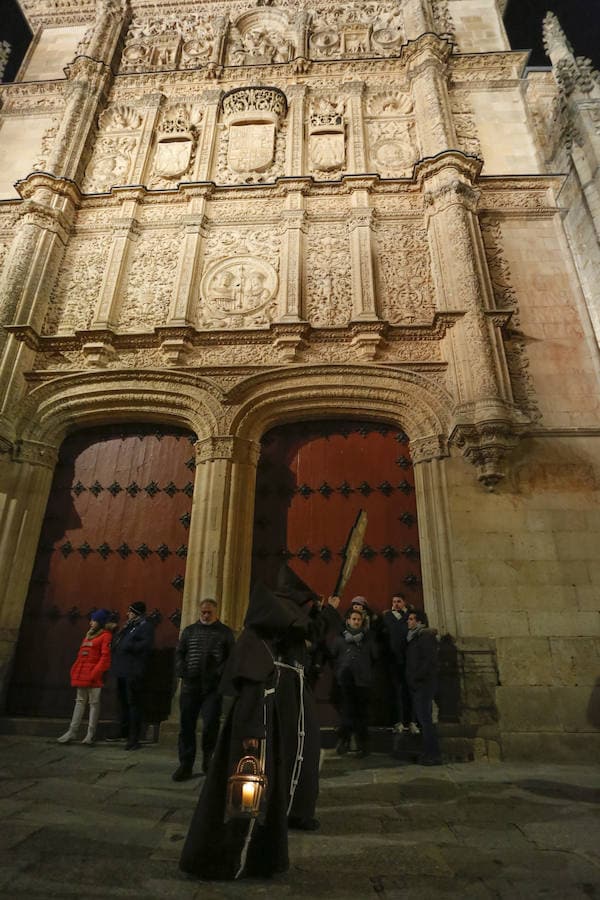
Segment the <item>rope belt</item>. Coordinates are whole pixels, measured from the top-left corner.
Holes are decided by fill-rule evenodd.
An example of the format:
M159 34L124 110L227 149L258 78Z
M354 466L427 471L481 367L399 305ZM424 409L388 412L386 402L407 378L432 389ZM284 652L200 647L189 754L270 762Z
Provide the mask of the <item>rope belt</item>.
M279 661L275 661L275 666L279 668L284 668L295 672L298 676L299 698L299 708L297 728L297 745L290 786L289 802L286 815L289 815L293 802L296 789L301 775L303 760L303 755L305 740L305 721L304 698L304 668L301 664L291 665Z

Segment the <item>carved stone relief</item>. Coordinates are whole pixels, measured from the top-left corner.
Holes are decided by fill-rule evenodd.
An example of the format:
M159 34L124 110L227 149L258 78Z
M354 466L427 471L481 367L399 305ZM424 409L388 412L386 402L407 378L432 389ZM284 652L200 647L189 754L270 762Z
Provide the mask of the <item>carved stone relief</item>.
M287 102L284 94L276 88L262 87L251 87L231 91L223 98L221 136L219 147L216 178L219 183L258 183L272 180L284 174Z
M405 177L410 175L414 163L418 157L412 98L408 92L399 92L381 91L367 96L366 105L366 127L368 140L369 170L378 172L384 177Z
M496 306L500 309L513 311L509 325L505 330L505 339L504 344L514 400L520 410L534 422L541 420L541 414L537 400L533 380L529 371L529 362L526 337L521 328L517 295L512 285L509 264L504 254L502 228L499 220L487 216L481 218L482 234Z
M156 134L152 171L149 183L151 187L169 187L178 181L185 180L184 177L192 168L196 151L199 125L202 119L202 113L198 106L181 103L171 103L162 111Z
M314 10L310 35L310 56L314 59L342 58L368 56L385 56L398 54L404 39L403 17L396 4L371 2L363 3L356 2L337 7L318 5Z
M383 319L393 324L410 324L430 322L435 312L434 295L426 229L415 222L404 223L379 223L375 231L377 254L377 271L379 290L380 314Z
M154 230L142 232L139 239L133 246L129 263L125 290L119 318L119 329L126 331L140 331L152 330L155 326L166 324L169 307L174 287L182 235L176 230Z
M147 18L134 18L129 29L121 63L121 72L201 67L209 62L213 49L215 37L211 25L204 13L179 14L174 13Z
M309 113L309 155L310 171L317 173L327 173L328 177L339 175L344 169L346 165L346 125L345 120L346 102L342 99L332 99L322 96L316 96L311 99Z
M203 271L200 283L197 323L197 328L239 328L264 327L272 321L276 313L277 304L280 237L273 229L248 230L239 228L235 231L216 228L211 230L206 240Z
M295 56L294 32L290 28L287 15L280 10L264 8L259 10L254 10L240 17L229 29L225 59L226 64L234 66L247 65L259 65L285 63Z
M481 157L482 153L478 133L476 118L470 102L468 92L462 91L453 91L450 95L450 102L459 149L468 154Z
M348 232L344 224L328 223L312 224L308 236L306 258L306 290L305 317L314 327L347 325L352 315L352 272Z
M48 310L42 330L42 334L69 333L79 329L85 329L91 324L94 308L101 286L105 263L108 257L110 238L108 234L87 236L74 236L69 243L59 272L56 284L52 292Z
M52 123L42 136L41 144L38 156L32 163L32 171L43 171L45 168L51 155L54 143L60 124L60 120L57 116Z
M108 191L112 186L126 184L130 182L132 164L137 146L143 117L141 111L133 106L122 104L112 104L101 114L99 121L99 132L92 157L85 172L82 189L87 193Z

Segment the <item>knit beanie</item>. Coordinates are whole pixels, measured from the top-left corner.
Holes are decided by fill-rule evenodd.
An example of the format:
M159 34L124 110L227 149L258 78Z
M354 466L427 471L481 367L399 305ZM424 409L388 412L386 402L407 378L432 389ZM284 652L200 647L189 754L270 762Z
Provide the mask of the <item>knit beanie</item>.
M110 614L108 610L104 609L98 609L91 613L90 620L95 622L104 627L109 618Z

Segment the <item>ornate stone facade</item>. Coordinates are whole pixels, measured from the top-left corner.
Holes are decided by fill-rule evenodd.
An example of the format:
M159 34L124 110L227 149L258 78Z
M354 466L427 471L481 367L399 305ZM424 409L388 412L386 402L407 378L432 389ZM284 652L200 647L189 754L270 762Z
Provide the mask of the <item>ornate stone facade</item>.
M3 658L9 666L57 449L67 431L91 422L161 417L186 426L199 435L196 494L218 523L238 508L234 530L214 552L218 533L192 520L183 620L196 593L221 595L230 623L240 625L248 586L256 448L264 431L279 421L344 414L391 422L407 431L415 465L426 606L438 629L452 633L466 656L482 642L498 652L497 733L507 753L527 752L538 732L554 732L556 746L578 747L593 729L583 712L574 725L555 711L567 706L570 686L551 678L552 641L559 633L579 655L578 635L599 636L593 598L600 572L586 537L600 538L598 357L600 258L600 81L588 62L574 56L556 20L548 19L545 34L554 72L523 75L524 53L510 51L496 0L481 0L470 19L464 0L375 0L371 2L211 0L150 4L142 0L22 0L36 37L16 83L0 86L0 152L10 162L0 179L0 387L0 492ZM584 497L570 468L555 464L554 446L595 473ZM518 728L509 709L517 703L539 704L540 713ZM516 669L515 658L533 659L546 653L548 666ZM592 682L586 668L576 701L583 710Z

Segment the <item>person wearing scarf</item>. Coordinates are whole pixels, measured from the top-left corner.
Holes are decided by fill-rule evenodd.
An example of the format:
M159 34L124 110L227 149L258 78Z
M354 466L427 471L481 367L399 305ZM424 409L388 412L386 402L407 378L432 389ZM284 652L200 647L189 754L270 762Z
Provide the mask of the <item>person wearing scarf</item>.
M427 617L422 610L412 610L408 617L406 668L406 678L412 696L414 712L418 719L422 730L422 755L419 763L430 766L441 765L441 760L437 730L432 718L432 705L437 686L438 660L438 642L436 632L428 627Z
M369 692L373 677L373 663L377 655L375 642L364 616L358 609L351 607L347 615L344 629L334 642L331 651L334 661L334 672L340 695L340 725L336 750L340 756L348 752L352 735L354 735L359 759L368 755L368 724Z

